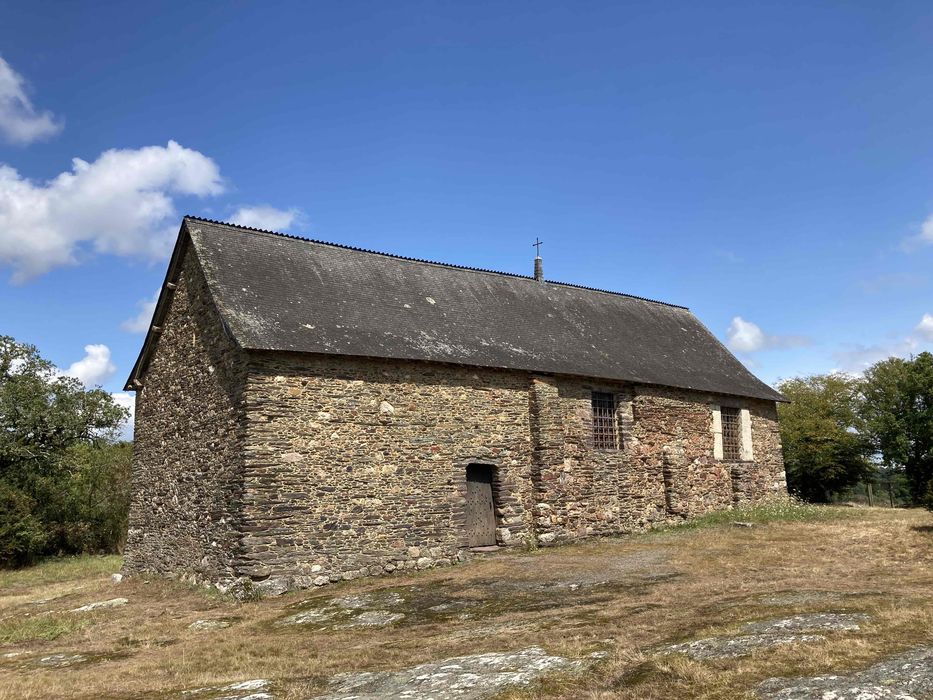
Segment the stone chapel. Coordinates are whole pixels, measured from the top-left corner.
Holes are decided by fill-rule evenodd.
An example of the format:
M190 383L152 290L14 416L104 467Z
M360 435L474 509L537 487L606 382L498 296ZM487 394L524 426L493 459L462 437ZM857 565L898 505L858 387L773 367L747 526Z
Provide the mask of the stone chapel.
M146 339L125 388L137 392L132 501L125 565L127 573L152 572L226 586L242 583L270 593L367 575L453 563L490 548L552 543L635 531L787 492L775 404L784 397L752 375L686 307L544 279L538 257L533 277L405 258L191 217L184 218Z

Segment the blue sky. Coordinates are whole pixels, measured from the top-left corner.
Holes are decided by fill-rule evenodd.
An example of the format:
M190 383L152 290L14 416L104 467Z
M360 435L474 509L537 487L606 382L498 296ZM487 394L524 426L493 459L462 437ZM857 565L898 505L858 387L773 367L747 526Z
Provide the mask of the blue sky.
M933 7L929 3L861 2L550 3L536 2L154 3L1 3L0 12L0 332L35 344L60 367L118 393L141 345L146 316L182 213L246 222L321 239L440 261L531 274L534 237L541 236L546 277L686 304L764 380L836 369L859 371L871 360L933 348Z

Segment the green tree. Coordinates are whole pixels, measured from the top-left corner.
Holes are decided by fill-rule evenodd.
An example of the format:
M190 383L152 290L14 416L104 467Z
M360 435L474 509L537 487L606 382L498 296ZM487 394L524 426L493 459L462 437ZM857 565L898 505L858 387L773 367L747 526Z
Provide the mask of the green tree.
M0 479L0 566L6 566L26 563L40 556L46 547L47 536L42 524L34 513L36 502L20 490Z
M73 505L75 488L81 483L80 475L88 470L86 454L81 458L81 449L106 450L109 456L118 430L127 417L127 411L116 404L108 393L100 389L87 390L76 379L61 376L52 363L42 358L35 347L17 342L9 336L0 336L0 565L22 565L42 554L54 551L78 551L63 534L76 511Z
M862 388L861 412L874 447L888 468L903 469L908 481L912 502L933 508L933 354L925 352L910 359L891 358L877 363L866 371Z
M779 389L791 402L779 406L780 425L788 487L791 493L809 501L828 502L831 494L839 492L872 475L873 467L870 461L871 446L863 431L857 409L858 383L852 378L837 374L829 374L790 379L779 383Z
M49 535L54 537L54 548L59 550L101 553L122 552L126 533L129 509L132 444L127 442L90 444L82 442L71 447L63 459L67 479L62 485L61 498L57 506L57 530Z

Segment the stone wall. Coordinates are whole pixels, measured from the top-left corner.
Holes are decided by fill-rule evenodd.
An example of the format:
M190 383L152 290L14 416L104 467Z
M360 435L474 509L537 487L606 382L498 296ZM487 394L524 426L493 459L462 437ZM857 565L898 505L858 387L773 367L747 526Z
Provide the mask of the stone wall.
M245 377L245 358L225 335L196 257L189 254L182 259L181 271L142 390L137 390L130 520L124 567L128 573L151 572L181 576L197 580L216 581L234 576L233 559L239 541L238 522L242 467L242 411L240 397Z
M457 560L466 546L464 507L467 464L493 464L496 476L498 537L503 544L521 543L529 533L532 498L528 379L520 373L400 361L282 354L254 354L246 389L247 425L242 553L237 569L269 587L305 585Z
M641 530L661 522L686 518L739 503L786 493L776 408L773 402L731 398L682 390L581 380L573 378L550 379L536 378L531 388L539 413L535 473L541 474L535 509L536 534L540 541L568 540L588 535L615 534ZM712 407L721 403L747 408L751 414L755 461L727 463L713 458ZM593 449L591 397L593 390L615 394L620 441L618 450Z
M731 464L734 499L736 503L753 502L767 496L787 495L787 488L777 410L777 405L772 402L749 402L754 461Z
M467 548L464 513L467 464L494 464L498 544L509 547L533 539L542 544L588 536L626 533L785 491L774 404L762 401L734 400L694 392L418 362L266 353L253 354L245 393L247 419L244 485L243 537L237 569L270 591L462 560ZM750 409L757 462L731 463L713 459L712 406L722 403ZM618 450L594 450L592 443L591 391L611 391L616 397L621 443Z

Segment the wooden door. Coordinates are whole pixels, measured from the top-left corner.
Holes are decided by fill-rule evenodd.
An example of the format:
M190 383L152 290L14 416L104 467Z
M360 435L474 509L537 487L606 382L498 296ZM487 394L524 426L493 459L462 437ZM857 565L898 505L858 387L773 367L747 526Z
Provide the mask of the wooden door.
M473 464L467 466L467 491L466 518L469 546L474 547L496 545L496 525L492 485L492 467L487 465Z

